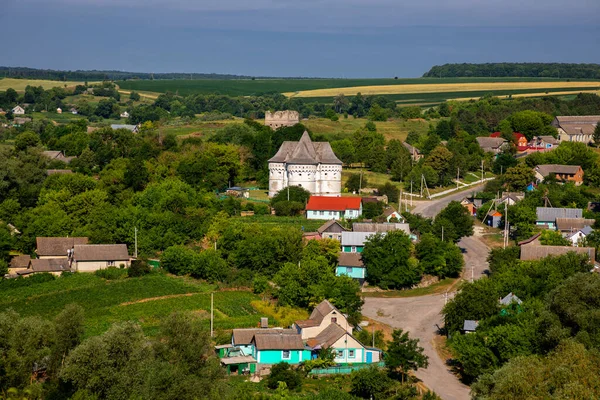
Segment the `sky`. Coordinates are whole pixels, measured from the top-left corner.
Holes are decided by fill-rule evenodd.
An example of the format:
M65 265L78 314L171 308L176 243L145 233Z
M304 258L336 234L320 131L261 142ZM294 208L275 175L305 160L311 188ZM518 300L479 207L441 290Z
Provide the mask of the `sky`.
M432 66L446 63L519 62L551 62L600 63L600 0L255 0L0 0L0 35L3 39L3 49L0 53L0 65L69 70L107 69L140 72L187 72L236 74L257 76L366 78L375 77L419 77Z

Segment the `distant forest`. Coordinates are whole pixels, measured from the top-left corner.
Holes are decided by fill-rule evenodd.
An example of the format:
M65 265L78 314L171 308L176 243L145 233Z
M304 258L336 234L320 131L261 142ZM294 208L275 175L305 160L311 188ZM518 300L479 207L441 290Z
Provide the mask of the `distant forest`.
M578 64L556 63L496 63L474 64L462 63L464 64L447 64L432 67L423 77L440 77L444 78L459 77L542 77L546 78L550 77L562 79L564 78L585 79L600 79L600 64Z
M251 76L205 73L153 73L131 72L108 70L95 70L85 71L81 70L71 71L66 71L20 67L6 67L0 66L0 78L4 77L9 78L38 79L66 81L91 81L114 80L130 80L137 79L141 80L164 79L246 79L251 79Z

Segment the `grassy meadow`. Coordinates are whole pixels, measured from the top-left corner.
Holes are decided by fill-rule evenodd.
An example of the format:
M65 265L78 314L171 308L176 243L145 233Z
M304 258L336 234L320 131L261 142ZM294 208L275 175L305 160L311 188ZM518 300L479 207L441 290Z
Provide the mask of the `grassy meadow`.
M337 121L332 121L325 118L311 118L301 121L314 135L323 135L329 138L348 137L361 128L369 121L365 118L354 118L350 115L347 119L341 118ZM391 119L387 121L378 121L374 122L377 128L377 131L385 136L387 140L394 139L405 140L410 131L415 131L419 133L427 133L429 126L429 122L422 119L409 120L397 119Z
M106 280L93 274L80 273L41 283L35 283L29 286L13 287L10 283L0 284L0 310L12 309L25 316L38 315L44 318L54 318L67 304L76 303L82 306L85 311L86 336L97 335L107 330L112 323L131 320L139 322L147 333L152 334L156 331L163 317L175 311L190 311L205 319L206 326L210 325L210 292L219 289L214 285L210 285L190 278L178 277L162 274L151 274L141 278L130 278L114 280ZM255 327L261 317L250 302L260 300L258 296L246 291L216 291L214 295L216 330L227 330L237 327Z

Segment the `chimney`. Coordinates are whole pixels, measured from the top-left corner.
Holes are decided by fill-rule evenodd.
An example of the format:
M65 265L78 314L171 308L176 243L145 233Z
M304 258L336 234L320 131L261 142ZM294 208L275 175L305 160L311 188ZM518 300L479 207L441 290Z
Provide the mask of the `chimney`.
M266 317L261 317L261 325L260 323L261 329L267 329L268 327L268 318Z

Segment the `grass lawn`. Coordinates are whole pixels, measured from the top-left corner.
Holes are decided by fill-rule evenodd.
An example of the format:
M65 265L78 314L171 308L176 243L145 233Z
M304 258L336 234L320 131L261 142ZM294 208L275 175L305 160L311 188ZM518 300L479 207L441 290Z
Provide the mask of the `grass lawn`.
M0 309L13 309L22 315L38 315L44 318L53 318L68 304L77 303L85 309L86 336L96 335L106 331L112 323L131 320L139 322L148 334L156 332L161 318L175 311L191 311L204 318L207 328L210 323L210 292L219 288L190 278L176 277L158 273L139 278L131 278L109 281L88 273L79 273L49 281L22 287L10 287L10 282L0 285ZM260 297L246 291L217 291L214 295L216 330L227 330L237 327L253 327L259 322L260 317L250 303Z
M212 134L230 124L243 123L243 119L239 118L229 120L207 121L197 121L187 124L177 123L182 120L176 120L169 124L161 126L161 134L165 134L171 133L177 136L183 137L206 136Z
M59 114L54 111L44 112L35 112L24 115L30 117L36 120L48 119L62 124L69 123L81 119L85 119L85 117L80 115L75 115L71 113L66 109L63 113Z
M394 290L371 292L363 292L362 295L364 297L412 297L428 295L433 294L443 293L450 289L453 285L457 282L458 278L445 278L439 282L424 288L420 288L401 290Z
M389 181L395 186L400 187L401 182L395 182L391 180L391 175L383 173L374 172L364 169L362 170L363 178L363 188L373 188L384 184ZM353 168L345 167L342 172L342 187L344 188L346 183L352 174L361 174L361 168Z
M309 220L302 216L292 217L288 217L268 215L254 215L256 216L242 217L236 217L237 221L242 224L246 224L257 223L263 226L301 229L306 232L314 232L327 221L325 220Z

